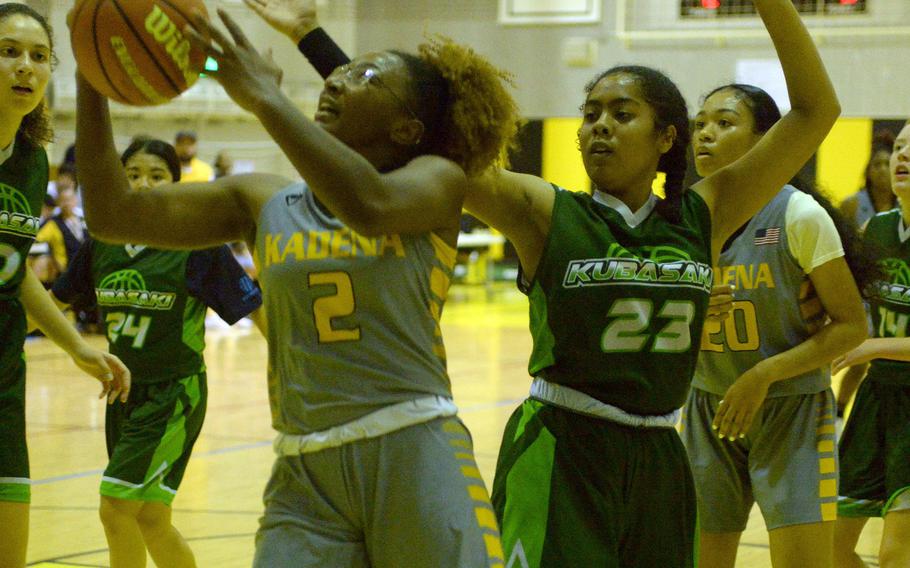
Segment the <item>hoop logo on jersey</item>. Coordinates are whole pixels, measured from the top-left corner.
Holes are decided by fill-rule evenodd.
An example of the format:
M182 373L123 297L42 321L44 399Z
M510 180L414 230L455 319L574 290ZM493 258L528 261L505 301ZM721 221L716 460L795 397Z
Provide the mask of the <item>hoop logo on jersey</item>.
M720 284L733 284L737 289L744 290L750 290L762 287L770 289L776 288L772 271L768 263L758 263L760 264L738 265L726 266L717 268L716 270L720 280Z
M910 269L904 260L897 258L887 258L879 262L882 268L889 278L891 283L903 286L910 286Z
M169 292L160 292L148 291L142 275L137 270L127 269L114 272L103 278L96 290L96 294L99 306L107 307L116 306L125 306L157 310L169 310L173 307L176 300L176 294Z
M390 254L400 257L406 257L405 249L399 235L395 234L372 237L364 237L347 228L331 231L317 231L295 232L285 239L282 233L265 235L265 266L289 262L330 258L375 257Z
M4 184L0 184L0 232L31 238L37 234L40 223L40 219L31 215L31 208L25 196L15 188Z

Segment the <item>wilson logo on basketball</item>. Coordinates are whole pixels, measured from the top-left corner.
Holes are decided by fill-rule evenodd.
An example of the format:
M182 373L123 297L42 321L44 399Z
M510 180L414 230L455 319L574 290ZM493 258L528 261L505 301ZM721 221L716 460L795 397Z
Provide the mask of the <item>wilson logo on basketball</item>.
M206 56L204 50L195 48L182 31L191 23L191 14L206 16L204 0L77 0L72 13L71 42L80 72L99 93L117 102L138 106L157 105L169 101L195 84L198 78L197 71L204 67Z
M194 73L190 68L190 55L191 47L190 43L167 15L156 3L145 21L145 28L152 36L166 51L180 70L188 86L192 85L198 77L198 73Z
M112 36L110 39L112 47L123 69L133 84L150 103L157 104L161 104L168 101L168 99L156 91L142 75L138 68L122 38L118 36Z

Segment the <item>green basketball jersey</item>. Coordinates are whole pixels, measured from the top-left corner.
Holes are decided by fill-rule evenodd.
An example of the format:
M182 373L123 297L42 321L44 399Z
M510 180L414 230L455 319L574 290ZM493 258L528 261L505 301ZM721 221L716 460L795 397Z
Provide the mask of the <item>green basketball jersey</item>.
M0 301L18 296L20 283L24 277L27 256L31 245L39 229L41 206L46 193L48 181L48 163L45 149L34 146L21 137L17 137L12 155L0 165Z
M164 251L133 245L113 245L95 241L92 245L92 279L110 345L110 351L121 359L131 371L134 383L138 384L180 379L203 371L204 327L206 308L204 303L189 295L187 290L186 265L192 251Z
M870 220L864 234L864 238L869 239L877 245L881 256L879 261L885 280L876 283L870 302L875 336L885 338L902 338L908 336L908 321L910 321L910 265L910 239L902 239L902 233L906 232L902 220L900 208L877 215ZM881 382L910 385L910 363L884 359L874 359L868 375L871 379Z
M713 276L710 260L710 213L702 198L690 190L684 195L681 224L672 224L655 209L656 197L634 216L619 200L600 192L594 197L557 188L550 234L530 289L530 322L534 345L529 367L530 374L576 389L597 399L636 414L665 414L683 405L693 375Z

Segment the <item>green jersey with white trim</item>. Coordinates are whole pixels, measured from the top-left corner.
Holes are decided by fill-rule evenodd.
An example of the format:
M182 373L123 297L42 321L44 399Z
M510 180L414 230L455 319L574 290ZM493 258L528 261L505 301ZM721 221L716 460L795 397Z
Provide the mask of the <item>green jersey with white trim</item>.
M20 136L15 141L12 155L0 165L0 301L18 297L20 285L24 277L27 257L40 225L40 213L48 182L48 163L45 149L32 145Z
M875 215L869 222L864 233L864 238L869 239L877 245L880 253L879 263L885 279L877 282L870 300L872 318L875 336L883 338L902 338L908 336L908 323L910 323L910 265L910 233L904 225L900 208ZM910 385L910 363L885 359L873 359L868 375L872 380L892 384Z
M92 245L92 275L98 305L101 311L110 345L110 351L121 359L131 371L134 383L138 384L180 379L204 371L203 357L206 304L188 294L186 265L192 251L163 251L136 245L113 245L95 241Z
M618 200L604 194L586 195L557 188L550 233L533 281L529 284L530 322L534 345L528 369L532 375L576 389L603 402L639 415L666 414L683 405L692 379L713 276L710 260L710 212L701 197L689 190L682 202L682 223L672 224L655 209L656 197L634 215Z

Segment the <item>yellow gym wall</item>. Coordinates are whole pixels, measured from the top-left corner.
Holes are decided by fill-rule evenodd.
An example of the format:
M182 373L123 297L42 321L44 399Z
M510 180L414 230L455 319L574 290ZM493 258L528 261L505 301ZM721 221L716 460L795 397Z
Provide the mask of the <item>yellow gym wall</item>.
M870 157L873 131L873 120L865 118L840 118L820 147L817 154L816 181L819 187L835 204L864 186L864 171Z
M838 120L831 132L820 147L816 157L816 181L821 189L836 203L858 190L864 183L864 169L870 157L870 148L873 132L873 120L866 118L843 118ZM543 120L541 177L563 187L579 191L589 191L590 187L577 146L576 133L579 123L579 118L551 118ZM655 181L655 190L662 195L663 173Z
M590 191L590 182L586 174L577 144L577 130L580 124L580 117L571 118L551 118L543 120L541 178L565 188L577 191Z

